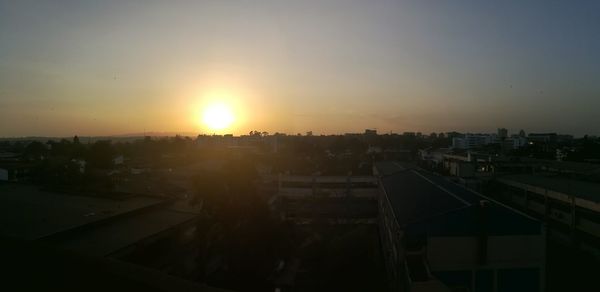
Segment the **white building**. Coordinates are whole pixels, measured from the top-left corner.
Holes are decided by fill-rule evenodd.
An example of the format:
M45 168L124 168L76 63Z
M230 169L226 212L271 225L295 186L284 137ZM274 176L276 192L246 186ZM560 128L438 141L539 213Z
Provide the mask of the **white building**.
M460 138L456 137L452 139L452 147L460 149L470 149L479 147L490 144L497 143L499 140L497 135L493 134L465 134L464 138Z

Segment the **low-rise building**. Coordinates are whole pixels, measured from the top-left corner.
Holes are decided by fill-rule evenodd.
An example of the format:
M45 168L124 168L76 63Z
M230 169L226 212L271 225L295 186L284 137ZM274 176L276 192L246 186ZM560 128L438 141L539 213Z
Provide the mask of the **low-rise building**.
M444 162L444 156L452 151L450 148L442 148L434 149L428 148L419 150L419 159L424 162L427 166L431 168L435 168L442 167Z
M529 141L536 142L547 143L552 142L556 142L558 137L557 133L530 133L528 136Z
M377 178L370 176L313 176L281 175L274 177L262 177L268 181L276 181L277 189L270 201L271 206L278 211L282 218L299 223L309 223L317 219L327 219L332 223L367 223L372 224L376 222L377 214L376 202L378 197L378 191Z

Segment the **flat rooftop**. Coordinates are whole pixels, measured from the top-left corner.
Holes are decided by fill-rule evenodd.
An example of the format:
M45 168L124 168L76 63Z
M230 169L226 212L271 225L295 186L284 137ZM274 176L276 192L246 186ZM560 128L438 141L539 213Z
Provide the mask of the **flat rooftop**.
M501 179L513 181L533 186L558 192L569 195L574 195L577 197L600 203L600 184L591 182L569 179L558 176L550 176L526 174L520 174L518 175L508 175L500 177Z
M135 196L119 199L80 196L60 194L41 190L35 186L31 186L7 183L0 183L0 190L0 236L4 237L27 240L34 240L91 223L143 208L152 206L163 202L161 199L143 196Z

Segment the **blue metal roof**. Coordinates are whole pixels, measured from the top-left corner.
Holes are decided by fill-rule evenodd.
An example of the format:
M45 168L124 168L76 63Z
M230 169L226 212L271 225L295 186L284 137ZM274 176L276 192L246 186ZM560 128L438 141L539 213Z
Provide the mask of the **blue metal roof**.
M464 207L469 204L459 199L448 194L433 184L424 179L412 170L404 170L381 178L383 187L392 207L398 223L402 226L408 223L452 210Z
M387 173L381 177L382 186L391 205L399 225L405 227L407 232L443 236L455 236L479 234L484 227L486 235L511 235L540 234L543 225L537 220L511 208L447 180L440 176L417 169L410 169L393 162L376 163L377 170L381 167L385 171L379 171L380 174ZM485 211L485 219L482 219L480 204L482 200L488 201Z

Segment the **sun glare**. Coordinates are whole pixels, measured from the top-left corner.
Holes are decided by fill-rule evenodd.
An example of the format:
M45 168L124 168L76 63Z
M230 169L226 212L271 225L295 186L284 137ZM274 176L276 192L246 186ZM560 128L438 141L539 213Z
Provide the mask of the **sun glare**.
M205 108L203 114L202 119L205 125L211 130L217 131L226 129L231 126L234 120L234 116L229 106L223 103L216 103L210 105Z

